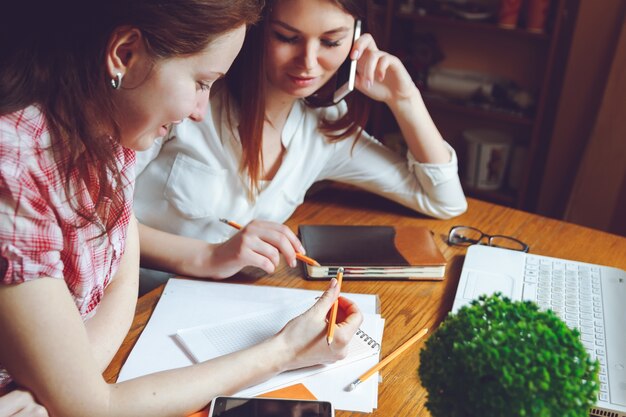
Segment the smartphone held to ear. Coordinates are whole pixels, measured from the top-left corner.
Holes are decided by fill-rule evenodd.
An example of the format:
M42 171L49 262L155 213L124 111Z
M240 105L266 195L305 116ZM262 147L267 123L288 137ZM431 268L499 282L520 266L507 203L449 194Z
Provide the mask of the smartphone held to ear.
M334 417L334 411L331 403L326 401L265 398L257 397L253 398L220 396L215 398L212 402L208 417Z
M337 103L354 90L356 74L356 69L357 61L351 59L349 54L349 56L340 67L337 73L337 85L338 87L333 96L333 103ZM361 33L361 21L357 18L355 21L354 33L350 50L351 51L356 41L359 37Z

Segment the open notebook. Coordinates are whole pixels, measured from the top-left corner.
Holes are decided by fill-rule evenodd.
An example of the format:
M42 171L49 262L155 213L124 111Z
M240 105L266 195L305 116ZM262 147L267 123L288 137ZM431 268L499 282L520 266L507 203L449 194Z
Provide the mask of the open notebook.
M300 301L312 300L321 295L321 291L316 291L290 288L181 279L170 279L167 284L150 319L127 359L119 374L118 382L125 381L142 375L191 365L195 361L182 349L176 333L181 329L203 326L212 323L219 323L255 312L263 312L281 306L286 308ZM318 399L332 402L336 409L363 412L370 412L377 407L378 389L378 378L368 378L360 388L349 393L343 389L357 377L378 363L378 355L374 355L354 362L303 378L300 382ZM342 293L343 296L355 302L363 313L375 315L381 310L377 295L366 294ZM383 327L372 330L363 326L363 330L380 342L383 338ZM383 326L384 322L381 318L378 326Z
M247 348L259 343L280 331L288 321L310 308L315 300L309 300L304 302L299 302L287 307L275 308L238 317L217 324L215 323L177 331L176 338L197 363ZM255 386L244 391L243 395L256 395L265 391L296 381L308 376L342 366L377 354L380 350L380 343L368 334L368 330L378 335L383 324L380 316L373 314L365 314L362 326L349 344L347 357L332 364L321 365L285 372L264 383Z

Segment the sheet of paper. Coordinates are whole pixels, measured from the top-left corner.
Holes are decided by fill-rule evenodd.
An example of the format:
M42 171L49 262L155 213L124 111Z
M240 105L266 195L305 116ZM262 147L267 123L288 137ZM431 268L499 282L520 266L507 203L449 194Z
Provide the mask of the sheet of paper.
M180 348L174 336L179 328L199 326L210 322L226 320L233 317L267 309L271 306L287 306L299 300L304 300L321 295L322 291L316 291L277 287L272 287L178 279L170 279L149 321L121 370L118 378L120 382L151 373L190 365L194 361ZM364 313L377 313L379 308L377 296L368 294L346 294L344 296L354 301ZM375 378L371 377L368 381L376 390L369 400L364 400L364 404L370 404L374 407L377 400L377 384L373 384ZM358 370L358 366L365 366L360 360L358 364L346 365L356 377L362 373ZM336 391L333 396L345 398L346 391ZM367 385L361 385L358 395L362 395L367 392ZM328 399L334 403L338 403L338 399ZM307 379L308 382L318 376L314 376ZM368 360L378 360L375 356Z
M185 349L190 353L196 362L201 362L249 347L275 334L292 318L308 308L310 304L303 305L299 303L293 306L277 310L273 309L262 313L243 316L218 324L185 329L177 332L177 337ZM342 367L359 360L378 355L379 351L378 345L373 346L361 337L355 335L349 346L347 357L332 364L319 365L285 372L278 375L265 382L241 391L238 395L243 396L254 396L269 390L299 381L303 378L336 368ZM382 327L382 320L379 315L365 313L363 322L360 328L367 335L373 339L375 335L368 335L372 332L378 333L378 329ZM348 377L359 376L347 371Z
M176 336L184 348L193 358L196 363L203 362L224 355L248 348L258 344L276 334L292 319L303 313L311 307L315 300L299 302L287 307L256 312L246 315L237 316L225 321L189 328L181 329L176 332ZM378 353L380 345L367 332L368 328L378 328L376 320L381 320L379 315L365 314L363 322L358 332L349 344L347 357L330 365L326 365L322 368L335 367L368 357Z
M212 321L226 320L235 316L267 309L268 305L279 306L289 305L298 299L309 299L311 295L320 296L322 292L296 289L177 279L170 279L150 319L120 372L118 382L155 372L191 365L193 361L180 349L174 337L177 330L183 327L190 327L202 325ZM376 296L365 294L344 294L359 305L363 313L376 313L378 305Z

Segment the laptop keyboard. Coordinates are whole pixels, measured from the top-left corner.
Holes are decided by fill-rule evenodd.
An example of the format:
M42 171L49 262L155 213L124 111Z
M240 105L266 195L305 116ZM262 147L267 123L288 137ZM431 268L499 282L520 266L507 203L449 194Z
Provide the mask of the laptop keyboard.
M605 401L609 401L605 339L605 334L600 277L600 269L594 266L582 265L557 259L544 258L528 255L526 259L524 279L523 299L536 302L544 310L550 309L572 329L578 329L582 342L592 359L597 359L600 364L600 388L598 399Z

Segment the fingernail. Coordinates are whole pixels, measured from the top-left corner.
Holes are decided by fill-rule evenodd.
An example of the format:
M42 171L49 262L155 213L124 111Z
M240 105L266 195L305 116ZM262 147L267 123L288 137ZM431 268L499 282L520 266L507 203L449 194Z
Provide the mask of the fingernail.
M299 250L300 253L304 255L306 254L306 252L304 248L304 247L301 246Z
M294 259L291 263L291 267L294 268L297 266L297 261Z
M329 286L329 288L333 288L337 286L337 280L336 278L332 278L330 281Z
M357 60L358 59L360 55L360 52L357 48L357 50L353 52L352 57L353 60Z
M367 80L366 85L367 89L370 89L371 88L373 83L372 82L371 80Z

